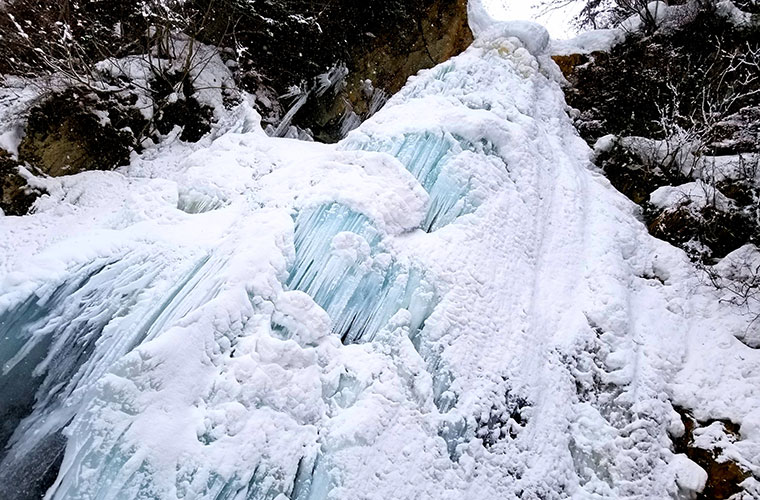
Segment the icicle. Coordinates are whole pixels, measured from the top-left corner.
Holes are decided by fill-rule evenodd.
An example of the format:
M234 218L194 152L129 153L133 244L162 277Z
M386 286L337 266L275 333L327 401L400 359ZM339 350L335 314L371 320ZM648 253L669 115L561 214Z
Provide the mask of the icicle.
M381 235L368 218L342 205L333 203L299 213L296 219L294 240L296 249L296 259L286 283L288 289L304 291L331 316L333 333L340 336L344 343L371 341L374 336L400 308L413 308L416 322L415 328L419 328L432 307L434 292L418 270L405 268L396 262L383 249ZM275 330L282 331L282 325L274 325Z
M495 154L495 147L485 139L475 142L443 132L408 133L401 138L383 138L377 139L365 136L350 138L340 146L344 149L349 150L356 149L388 153L397 158L417 179L430 196L430 207L421 227L428 232L434 231L450 223L460 216L472 212L477 206L477 201L468 196L470 191L468 167L457 161L465 151L486 155Z
M177 208L189 214L196 214L203 213L218 209L225 205L224 201L216 197L209 195L193 191L188 192L181 192L178 198Z
M0 338L4 339L0 351L0 412L5 418L0 439L9 446L0 463L0 484L20 470L32 473L50 468L60 457L50 451L51 445L62 451L60 431L86 402L88 392L116 361L142 342L155 336L168 324L217 293L213 278L225 260L203 257L162 300L142 301L142 295L155 284L165 265L146 255L134 254L114 261L100 260L73 271L70 278L50 291L42 291L0 314ZM206 286L197 286L205 280Z

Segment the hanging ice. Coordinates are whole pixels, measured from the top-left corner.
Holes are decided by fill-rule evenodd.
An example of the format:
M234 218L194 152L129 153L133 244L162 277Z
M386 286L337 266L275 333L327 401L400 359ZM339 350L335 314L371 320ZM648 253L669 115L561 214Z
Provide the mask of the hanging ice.
M62 457L65 441L59 432L88 401L95 382L107 372L114 362L144 341L149 340L174 319L185 314L193 307L186 300L199 282L212 273L206 257L192 266L175 286L162 292L163 298L151 297L153 289L163 290L160 277L166 274L166 264L156 259L160 256L136 253L95 261L88 265L70 270L69 277L59 284L52 283L20 302L8 305L0 315L0 367L0 389L3 395L0 403L3 425L0 441L5 449L0 464L0 481L10 499L22 494L25 487L32 496L35 489L23 486L26 480L43 483L52 479L44 477L55 471ZM201 297L194 297L199 303L210 298L213 291L206 290Z
M329 204L299 213L295 223L295 241L296 259L286 282L287 288L305 291L327 312L332 321L332 329L344 342L371 341L376 333L387 324L388 320L402 308L412 312L411 331L416 332L430 312L434 303L434 292L431 285L424 280L421 271L413 267L403 268L382 246L382 235L367 217L339 204Z
M372 139L359 133L352 135L341 144L341 148L384 152L395 156L414 175L430 195L430 205L422 227L427 232L433 231L450 223L461 215L471 213L478 204L477 198L468 196L473 189L471 163L477 162L477 155L495 155L494 147L484 138L476 144L443 131L411 133L398 137Z

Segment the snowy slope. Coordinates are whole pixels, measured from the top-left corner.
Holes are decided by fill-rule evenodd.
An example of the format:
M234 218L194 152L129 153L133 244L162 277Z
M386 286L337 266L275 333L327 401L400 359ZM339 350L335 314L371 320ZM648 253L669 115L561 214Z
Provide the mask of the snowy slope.
M589 164L590 151L567 118L557 69L547 56L533 56L523 45L543 52L549 40L531 24L508 24L485 31L463 55L416 76L385 108L336 146L269 138L261 131L256 114L245 103L199 145L168 142L140 156L121 172L92 172L47 181L50 193L32 217L1 217L0 388L5 437L13 433L0 467L0 485L13 496L64 457L49 499L324 499L687 498L705 482L705 472L674 450L670 436L684 431L673 404L689 408L702 420L723 418L741 424L741 439L732 446L737 459L760 474L760 354L737 340L751 320L702 283L682 252L649 236L632 205Z

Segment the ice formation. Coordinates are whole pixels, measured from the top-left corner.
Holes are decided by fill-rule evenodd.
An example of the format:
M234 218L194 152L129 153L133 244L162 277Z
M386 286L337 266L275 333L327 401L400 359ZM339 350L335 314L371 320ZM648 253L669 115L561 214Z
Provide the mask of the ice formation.
M381 251L381 234L367 217L338 204L328 204L298 214L295 222L294 239L296 258L285 284L288 289L303 291L329 314L333 331L345 342L370 341L400 309L406 310L411 314L410 333L416 334L432 308L435 294L430 284L426 283L420 270L413 268L403 269L389 253Z
M591 167L589 150L568 119L556 66L543 54L545 36L531 28L490 31L463 54L415 77L372 118L335 146L265 136L246 102L199 144L168 141L140 155L118 172L92 172L45 181L50 195L39 201L34 216L0 218L0 389L3 419L0 490L13 499L47 487L47 499L374 499L645 498L688 497L704 483L701 468L675 451L670 438L684 432L674 405L690 408L700 420L725 419L740 424L742 437L731 446L737 461L758 471L760 354L737 339L751 320L700 282L683 252L650 237L631 204Z

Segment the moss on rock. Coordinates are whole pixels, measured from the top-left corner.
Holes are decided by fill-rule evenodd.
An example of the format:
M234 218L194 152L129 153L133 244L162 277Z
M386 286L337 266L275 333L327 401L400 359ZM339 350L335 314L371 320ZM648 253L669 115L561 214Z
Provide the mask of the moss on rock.
M108 170L128 162L131 149L134 145L134 136L130 131L116 128L111 121L109 115L106 111L96 114L97 97L75 89L69 89L64 92L52 94L31 108L24 137L19 147L19 159L35 166L43 173L50 176L62 176L89 170Z

